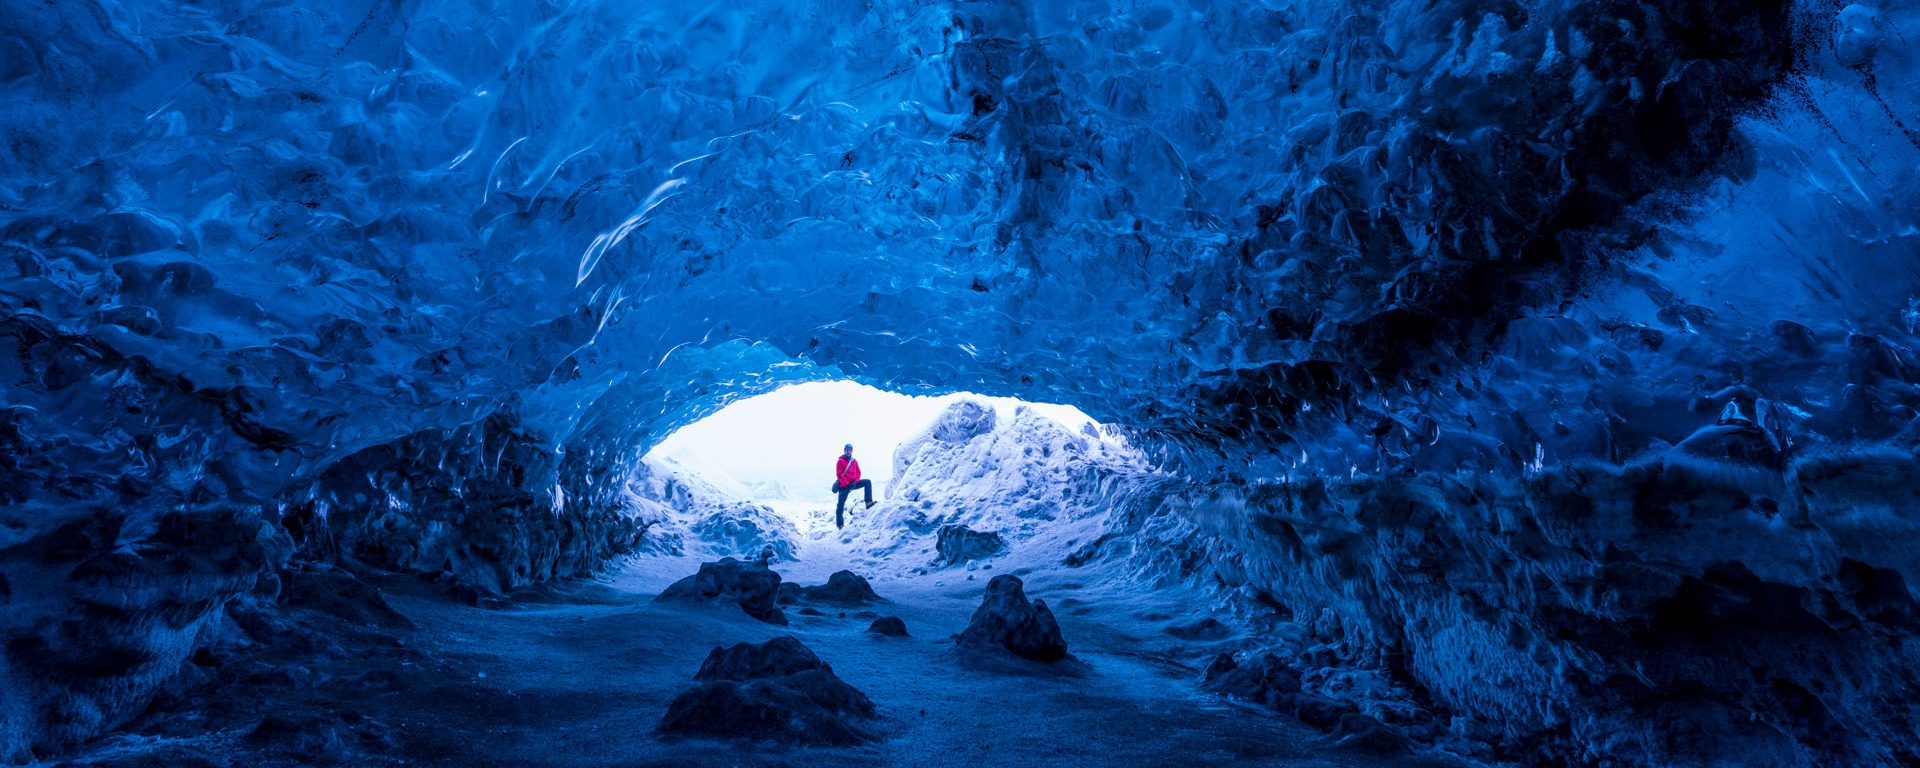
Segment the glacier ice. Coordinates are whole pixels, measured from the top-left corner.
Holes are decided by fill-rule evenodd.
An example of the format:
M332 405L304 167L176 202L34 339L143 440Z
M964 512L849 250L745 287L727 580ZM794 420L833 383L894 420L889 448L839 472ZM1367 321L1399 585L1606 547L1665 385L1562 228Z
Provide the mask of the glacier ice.
M857 516L847 531L853 548L868 555L875 568L955 567L1010 551L1017 560L1053 559L1091 545L1115 527L1116 512L1153 509L1146 501L1165 486L1166 478L1153 470L1144 452L1121 435L1090 424L1075 432L1029 407L1016 407L1009 419L999 421L991 404L962 398L949 405L922 430L895 447L892 478L884 487L885 501L866 514Z
M0 24L0 568L0 758L52 752L136 714L238 594L271 589L284 562L347 558L496 592L576 574L651 541L645 451L667 433L738 399L799 381L848 378L914 393L970 391L1072 404L1120 430L1166 474L1125 492L1123 524L1077 557L1127 549L1152 566L1328 612L1327 632L1469 720L1501 748L1560 761L1892 764L1920 760L1912 669L1920 388L1916 253L1920 12L1908 6L1748 0L846 2L623 3L612 0L9 2Z

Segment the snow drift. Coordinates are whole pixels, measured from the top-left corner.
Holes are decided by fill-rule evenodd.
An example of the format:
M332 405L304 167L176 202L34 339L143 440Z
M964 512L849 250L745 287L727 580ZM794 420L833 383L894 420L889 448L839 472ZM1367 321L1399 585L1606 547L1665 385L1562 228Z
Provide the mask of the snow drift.
M1011 419L1001 424L990 404L960 399L941 412L924 430L895 448L893 479L882 490L886 498L869 512L855 515L848 529L856 548L867 553L875 567L906 569L936 565L963 565L1008 551L1015 562L1058 562L1064 554L1101 536L1112 525L1116 510L1127 508L1133 495L1160 483L1146 456L1123 437L1090 425L1078 433L1029 408L1017 407ZM964 538L977 543L949 545L967 550L964 557L941 551L941 544Z

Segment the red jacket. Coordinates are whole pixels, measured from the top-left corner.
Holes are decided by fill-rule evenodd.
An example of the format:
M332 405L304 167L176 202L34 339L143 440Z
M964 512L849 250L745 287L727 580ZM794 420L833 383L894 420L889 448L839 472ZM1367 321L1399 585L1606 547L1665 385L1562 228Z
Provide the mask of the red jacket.
M847 487L859 481L861 477L858 461L842 455L837 461L836 470L837 483L842 487Z

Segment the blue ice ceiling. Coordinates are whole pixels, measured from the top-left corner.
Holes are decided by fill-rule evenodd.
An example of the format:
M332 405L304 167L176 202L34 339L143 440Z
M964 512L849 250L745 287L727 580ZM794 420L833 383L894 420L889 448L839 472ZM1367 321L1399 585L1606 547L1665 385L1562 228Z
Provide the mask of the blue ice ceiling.
M257 519L330 514L341 525L413 525L427 515L476 545L451 559L427 544L368 555L398 568L449 569L498 589L582 570L639 535L611 515L621 474L657 438L731 400L793 381L847 377L911 392L969 390L1065 403L1139 431L1199 479L1265 480L1463 471L1526 478L1561 465L1679 455L1767 475L1819 451L1912 451L1919 442L1918 120L1913 10L1777 0L1553 0L1390 2L673 2L421 0L7 3L0 21L0 288L0 491L11 541L247 540ZM33 623L69 611L66 592L16 589L15 626L35 626L53 657L86 641ZM102 684L94 726L137 699L140 685ZM479 521L448 506L479 495L501 512ZM255 563L181 564L242 581ZM198 578L209 598L239 586ZM1911 559L1877 565L1919 577Z
M7 236L17 275L7 294L13 328L58 337L59 354L114 358L57 400L78 411L34 429L70 433L77 467L126 450L108 394L187 389L182 416L215 425L161 450L244 456L237 485L269 492L348 453L420 430L469 424L506 406L556 444L612 419L617 441L644 441L731 398L785 379L845 374L902 388L971 388L1071 400L1110 420L1216 440L1300 441L1335 465L1371 462L1376 437L1415 446L1472 409L1450 395L1508 321L1526 315L1520 345L1587 312L1656 334L1750 333L1787 319L1829 334L1903 332L1897 165L1874 156L1913 149L1898 125L1869 111L1843 135L1814 139L1853 98L1822 105L1817 88L1863 83L1816 39L1790 39L1796 16L1781 4L1015 4L261 3L20 4L7 32ZM1736 251L1746 270L1806 269L1809 255L1838 272L1748 290L1775 308L1782 292L1872 273L1878 302L1818 296L1749 318L1688 275L1649 274L1676 249L1695 255L1702 240ZM1885 253L1880 270L1745 231L1740 207L1769 209L1774 227ZM1576 308L1565 302L1640 281L1647 295ZM1815 211L1764 193L1769 182L1817 195ZM1788 75L1808 57L1839 81ZM143 369L117 391L99 371Z

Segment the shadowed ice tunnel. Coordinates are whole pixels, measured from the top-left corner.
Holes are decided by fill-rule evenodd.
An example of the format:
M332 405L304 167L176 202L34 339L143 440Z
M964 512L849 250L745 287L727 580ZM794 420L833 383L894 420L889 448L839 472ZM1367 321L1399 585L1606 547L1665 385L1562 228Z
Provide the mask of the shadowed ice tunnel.
M210 706L242 658L352 657L358 634L296 647L261 639L318 573L355 583L418 576L482 606L605 571L618 555L660 553L650 447L728 403L799 381L852 380L914 395L965 391L1074 405L1109 428L1107 436L1057 434L1015 418L1005 443L1138 452L1073 469L1102 534L1032 556L1047 568L1106 568L1150 589L1193 590L1195 616L1236 599L1242 620L1296 629L1247 633L1186 682L1311 724L1335 706L1334 732L1470 762L1552 765L1920 765L1919 541L1920 435L1920 9L1816 0L882 0L627 2L612 0L0 0L0 760L54 759L159 712ZM1392 697L1341 688L1331 670L1367 670ZM355 742L348 763L408 745Z

